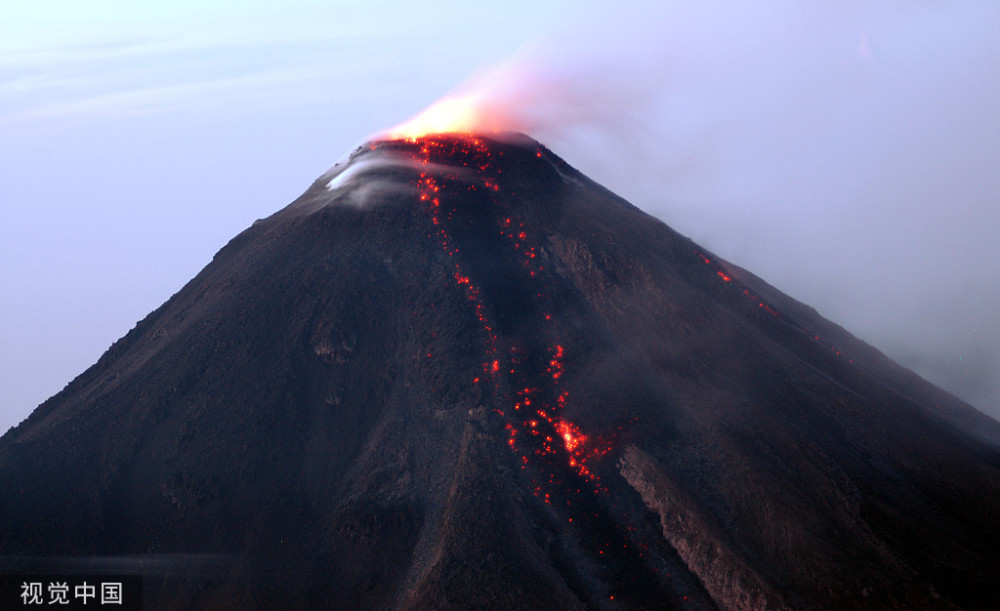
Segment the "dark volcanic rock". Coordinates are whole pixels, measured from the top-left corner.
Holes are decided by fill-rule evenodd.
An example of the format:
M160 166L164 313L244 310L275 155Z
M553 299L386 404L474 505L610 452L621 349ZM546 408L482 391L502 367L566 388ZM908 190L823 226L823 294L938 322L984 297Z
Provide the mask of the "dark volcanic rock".
M370 144L316 182L298 201L235 237L194 280L109 349L99 361L0 440L0 572L142 573L147 608L819 608L992 608L1000 601L1000 426L745 271L723 261L584 177L536 142L444 136Z

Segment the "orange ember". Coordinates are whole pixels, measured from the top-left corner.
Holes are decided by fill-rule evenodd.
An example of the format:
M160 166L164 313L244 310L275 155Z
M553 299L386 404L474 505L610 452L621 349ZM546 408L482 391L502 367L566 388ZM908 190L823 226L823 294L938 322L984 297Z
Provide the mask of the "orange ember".
M567 450L571 453L575 452L587 439L586 435L583 435L579 428L567 421L560 420L555 423L556 430L563 439Z
M500 169L493 164L490 150L483 141L468 132L490 126L477 109L474 97L451 97L439 102L410 122L389 132L390 137L409 141L405 146L413 150L413 160L425 166L438 157L460 155L465 159L462 165L473 170L482 180L475 185L458 187L450 174L422 171L414 180L418 200L429 218L428 237L437 243L448 258L451 278L455 286L470 303L485 341L482 373L472 378L474 384L489 381L498 393L508 384L517 389L504 407L497 406L493 409L505 421L506 443L518 458L522 468L533 472L534 493L549 503L549 494L565 476L560 471L567 466L580 477L594 484L593 492L602 492L598 476L591 468L594 461L612 450L611 441L599 436L587 436L577 425L559 416L568 408L569 392L562 387L567 350L561 342L553 341L547 345L548 356L530 362L516 355L509 359L499 354L500 337L491 313L450 229L453 225L453 190L457 188L476 190L476 186L485 187L484 198L499 206L505 197L501 188ZM506 215L499 218L495 228L534 285L533 297L542 312L551 312L552 299L544 289L547 275L541 263L543 256L525 219ZM443 132L459 133L459 138L434 138L433 134ZM544 313L544 321L552 320L551 314ZM529 363L542 366L536 370Z

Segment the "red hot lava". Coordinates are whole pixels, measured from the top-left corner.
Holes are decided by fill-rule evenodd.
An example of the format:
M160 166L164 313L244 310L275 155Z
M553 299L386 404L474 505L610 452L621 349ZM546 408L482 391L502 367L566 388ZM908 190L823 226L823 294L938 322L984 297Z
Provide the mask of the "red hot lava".
M500 407L495 410L504 419L508 445L517 453L522 468L533 467L540 472L535 483L535 494L549 503L551 496L542 486L564 479L556 468L559 462L600 489L598 475L591 469L590 461L611 452L611 442L585 434L578 426L564 417L569 397L569 392L560 388L566 350L561 343L555 342L550 347L541 374L531 368L535 361L500 353L500 338L471 271L465 268L456 242L449 230L454 210L445 203L446 198L462 190L483 191L494 206L501 207L500 169L493 163L491 150L484 141L470 134L463 135L449 134L445 136L419 136L395 141L414 148L412 159L425 167L443 158L453 163L459 159L464 169L472 169L478 180L470 183L455 176L439 176L422 170L416 182L420 202L425 205L433 228L429 236L437 241L449 259L455 284L464 293L471 304L485 339L485 360L481 369L497 391L506 388L515 389L507 407ZM545 321L551 320L551 304L541 284L544 267L524 220L511 216L503 216L495 229L513 251L527 277L539 285L533 295ZM472 383L479 383L484 379L477 375ZM544 156L540 148L535 156Z

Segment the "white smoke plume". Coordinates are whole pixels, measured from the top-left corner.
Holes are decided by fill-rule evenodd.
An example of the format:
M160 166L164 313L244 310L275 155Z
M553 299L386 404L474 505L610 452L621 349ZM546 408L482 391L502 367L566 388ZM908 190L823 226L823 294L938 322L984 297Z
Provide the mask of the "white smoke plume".
M887 352L892 357L996 417L1000 411L1000 157L1000 4L967 0L949 3L910 1L796 3L791 1L670 3L661 9L617 4L596 17L592 11L558 33L526 46L502 64L480 70L428 112L437 122L420 118L392 132L398 135L447 130L519 130L540 139L586 173L724 257L751 270Z

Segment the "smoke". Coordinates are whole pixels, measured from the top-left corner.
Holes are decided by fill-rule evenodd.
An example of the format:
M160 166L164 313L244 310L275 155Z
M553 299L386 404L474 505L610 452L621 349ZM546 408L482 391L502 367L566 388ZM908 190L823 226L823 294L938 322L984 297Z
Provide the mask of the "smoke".
M503 63L480 71L446 97L450 116L462 116L465 128L524 131L544 142L586 173L725 258L746 267L940 385L995 416L1000 416L1000 195L1000 4L967 0L955 2L908 1L795 3L787 1L670 3L656 10L642 3L591 10L561 30L527 45Z
M477 71L452 91L408 122L387 131L391 137L450 131L471 131L488 133L521 132L555 141L575 142L576 138L601 134L623 143L641 137L648 129L643 126L646 116L655 110L654 101L667 83L667 72L660 63L665 53L649 53L640 58L632 57L611 46L585 48L577 46L576 35L564 32L525 45L503 62Z

